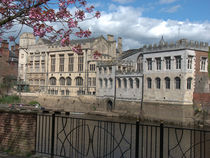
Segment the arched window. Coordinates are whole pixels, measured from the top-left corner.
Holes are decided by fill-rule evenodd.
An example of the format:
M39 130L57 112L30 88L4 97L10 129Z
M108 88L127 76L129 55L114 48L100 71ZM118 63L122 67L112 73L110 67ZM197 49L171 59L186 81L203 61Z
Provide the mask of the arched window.
M139 79L137 78L135 78L136 84L136 88L139 88Z
M156 80L156 88L159 89L160 89L161 85L161 80L158 76L155 80Z
M103 86L103 82L101 78L99 80L100 88L104 87Z
M78 86L82 86L83 84L83 78L81 77L77 77L76 80L76 85Z
M50 85L56 85L56 78L55 77L51 77L50 80Z
M181 89L181 79L178 77L176 77L175 80L175 88L177 89Z
M129 79L130 88L133 88L133 80L134 79L130 78Z
M121 88L121 79L119 78L117 79L118 83L118 88Z
M65 85L65 78L63 77L61 77L59 81L60 83L60 85Z
M142 54L140 55L139 56L137 60L137 72L138 72L142 73L143 71L143 55Z
M72 79L69 77L67 77L66 80L66 85L72 85Z
M152 79L151 78L147 78L147 88L151 89L152 87Z
M114 87L113 86L113 82L112 78L109 78L110 88Z
M108 81L106 78L104 80L105 86L106 89L108 85Z
M165 77L165 87L166 89L170 89L170 78L169 77Z
M127 79L125 78L123 79L124 87L125 88L127 88Z
M187 89L191 89L192 82L192 78L188 78L187 81Z

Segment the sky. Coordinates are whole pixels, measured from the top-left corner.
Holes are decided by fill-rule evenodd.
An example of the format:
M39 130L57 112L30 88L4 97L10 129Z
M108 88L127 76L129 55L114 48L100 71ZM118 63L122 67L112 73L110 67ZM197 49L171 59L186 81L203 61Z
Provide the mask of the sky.
M101 16L98 20L94 19L83 22L81 26L88 28L93 32L92 36L98 36L103 35L106 37L107 34L112 34L116 37L122 37L123 41L123 50L139 48L146 44L151 44L158 43L163 35L164 40L169 42L174 42L179 39L183 39L184 38L190 40L208 42L210 45L210 0L86 0L95 6L97 10L101 11Z

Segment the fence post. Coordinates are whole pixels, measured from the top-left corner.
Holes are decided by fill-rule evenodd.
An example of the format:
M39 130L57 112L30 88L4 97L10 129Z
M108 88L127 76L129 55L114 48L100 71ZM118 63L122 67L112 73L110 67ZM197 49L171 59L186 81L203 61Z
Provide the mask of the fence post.
M52 116L52 124L51 128L52 126L51 140L51 158L55 157L54 156L54 145L55 131L55 113L53 113Z
M162 122L160 125L160 158L163 158L163 154L164 140L163 142L164 136L164 126Z
M137 120L136 123L136 136L135 149L135 158L139 158L139 120Z

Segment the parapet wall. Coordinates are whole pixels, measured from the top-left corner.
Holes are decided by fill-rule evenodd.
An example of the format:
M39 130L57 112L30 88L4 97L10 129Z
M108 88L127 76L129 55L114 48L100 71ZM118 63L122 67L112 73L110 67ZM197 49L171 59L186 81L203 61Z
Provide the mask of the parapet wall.
M179 40L174 43L162 42L162 43L151 45L153 44L148 45L144 45L143 47L143 51L146 52L163 51L171 50L182 49L190 49L202 51L208 51L209 49L208 44L207 42L203 43L205 42L192 41L192 40L189 41L185 39L180 39L182 40Z

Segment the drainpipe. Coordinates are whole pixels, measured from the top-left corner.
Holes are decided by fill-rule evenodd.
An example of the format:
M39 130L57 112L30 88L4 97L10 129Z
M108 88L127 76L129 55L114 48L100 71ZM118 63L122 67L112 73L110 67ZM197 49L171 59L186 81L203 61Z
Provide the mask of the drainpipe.
M139 117L140 119L143 111L143 104L144 90L144 73L141 78L142 78L142 97L141 95L142 99L141 97L140 109L140 113Z

